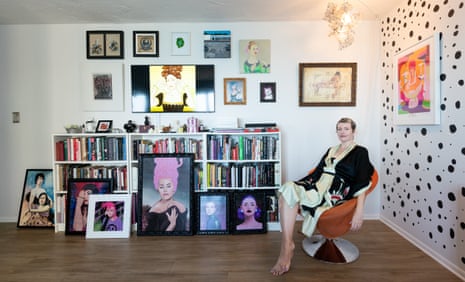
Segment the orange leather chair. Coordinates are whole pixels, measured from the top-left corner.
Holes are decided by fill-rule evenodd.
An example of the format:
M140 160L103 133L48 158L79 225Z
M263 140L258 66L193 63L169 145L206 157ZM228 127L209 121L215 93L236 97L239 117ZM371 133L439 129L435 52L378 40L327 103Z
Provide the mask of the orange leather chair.
M326 211L321 215L317 224L317 229L320 233L304 239L302 245L304 250L309 256L322 261L332 263L347 263L355 261L359 256L359 251L357 247L346 239L339 238L350 230L350 222L355 211L357 199L354 198ZM371 178L371 186L365 193L367 195L373 191L377 184L378 180L378 174L375 169Z

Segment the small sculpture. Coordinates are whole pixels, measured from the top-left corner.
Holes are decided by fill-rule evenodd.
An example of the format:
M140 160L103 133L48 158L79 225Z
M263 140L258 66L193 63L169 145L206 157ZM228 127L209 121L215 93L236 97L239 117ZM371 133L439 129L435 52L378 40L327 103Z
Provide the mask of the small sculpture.
M128 123L124 124L124 129L125 129L127 133L133 133L136 128L136 124L133 123L132 120L129 120Z

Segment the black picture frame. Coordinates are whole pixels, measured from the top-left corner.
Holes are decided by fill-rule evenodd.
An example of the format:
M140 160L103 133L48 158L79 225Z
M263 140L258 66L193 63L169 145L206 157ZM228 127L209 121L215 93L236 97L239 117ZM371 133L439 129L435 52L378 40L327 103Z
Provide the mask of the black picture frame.
M260 102L265 103L272 103L276 102L276 95L277 97L276 88L276 83L274 82L261 82L260 85Z
M133 31L133 57L159 57L159 31Z
M112 189L112 179L102 178L72 178L68 180L66 214L65 235L85 235L88 210L89 206L89 194L111 194ZM75 212L79 209L79 213Z
M149 153L149 154L139 154L138 171L137 234L141 236L148 235L193 235L195 229L193 216L194 204L193 196L194 180L193 176L194 164L194 153L179 153L161 154ZM177 212L177 216L175 225L171 227L168 217L170 210L172 215L173 212ZM163 204L164 200L170 200L171 204L168 209L160 209ZM164 185L163 198L160 195L159 188L155 188L156 183ZM175 190L171 191L174 186ZM167 230L172 227L172 230Z
M252 190L250 191L234 192L233 204L231 211L231 219L230 232L233 234L258 234L267 232L266 211L266 200L264 191L256 190ZM248 215L241 204L244 202L246 206L251 209L247 211L254 213ZM255 202L255 209L254 205L250 206L250 200Z
M216 235L229 234L230 216L229 218L230 208L230 196L228 192L225 191L221 192L200 192L196 193L196 234L201 235Z
M96 131L96 133L110 133L112 130L112 120L99 120L97 124Z
M25 175L23 189L20 204L17 223L18 228L54 228L54 210L53 176L52 169L27 169Z
M92 31L86 31L86 41L87 59L124 59L124 32L115 30L94 30Z

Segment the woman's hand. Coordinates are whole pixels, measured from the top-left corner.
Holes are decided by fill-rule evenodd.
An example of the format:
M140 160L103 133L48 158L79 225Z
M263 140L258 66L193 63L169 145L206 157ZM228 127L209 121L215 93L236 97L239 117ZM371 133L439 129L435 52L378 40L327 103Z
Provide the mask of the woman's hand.
M175 207L173 207L170 209L171 211L171 215L168 210L168 212L166 214L167 217L169 222L170 222L169 226L168 226L166 231L173 231L176 226L176 222L177 218L178 215Z
M351 222L351 226L350 230L353 231L357 231L362 227L363 221L363 209L359 209L357 207L352 218Z

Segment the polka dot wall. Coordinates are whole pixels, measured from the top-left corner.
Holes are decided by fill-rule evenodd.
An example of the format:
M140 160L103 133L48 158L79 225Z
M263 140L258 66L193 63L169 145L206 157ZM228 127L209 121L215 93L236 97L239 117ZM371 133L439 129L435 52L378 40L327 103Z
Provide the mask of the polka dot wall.
M427 252L460 276L465 277L465 48L465 1L449 0L438 1L422 0L406 0L403 4L381 19L381 38L382 48L381 63L383 79L381 87L382 139L380 177L381 181L381 217L394 227L414 241ZM394 124L395 93L394 84L395 55L421 41L430 37L434 32L440 35L440 75L437 79L441 89L439 108L441 118L440 125L405 125L399 126Z

